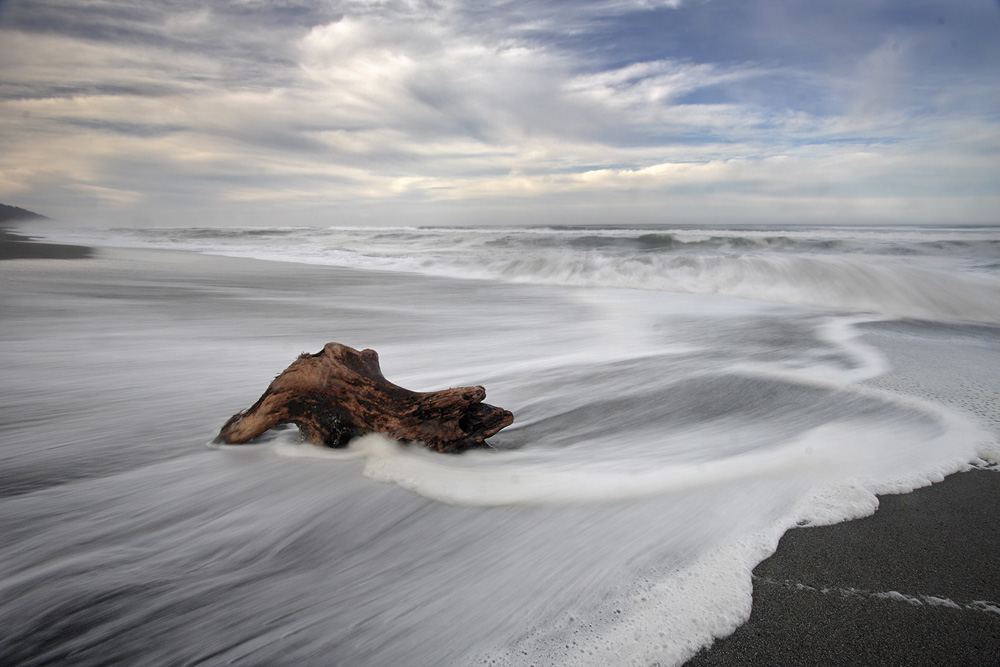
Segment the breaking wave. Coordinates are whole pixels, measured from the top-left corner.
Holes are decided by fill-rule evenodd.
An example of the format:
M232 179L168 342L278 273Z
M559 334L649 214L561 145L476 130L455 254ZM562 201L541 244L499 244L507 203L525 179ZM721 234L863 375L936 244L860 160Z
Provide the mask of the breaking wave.
M1000 240L996 229L981 227L929 228L880 228L636 229L549 227L541 228L453 228L277 227L255 228L118 229L91 234L59 234L62 239L104 245L182 249L222 255L373 270L402 271L468 279L719 295L896 317L1000 324Z
M1000 323L1000 282L990 276L949 274L938 271L906 266L890 266L841 257L685 255L673 256L608 258L596 256L527 257L494 263L486 270L508 280L582 286L654 290L699 294L718 294L783 303L875 313L891 316L938 320L961 320L986 323Z

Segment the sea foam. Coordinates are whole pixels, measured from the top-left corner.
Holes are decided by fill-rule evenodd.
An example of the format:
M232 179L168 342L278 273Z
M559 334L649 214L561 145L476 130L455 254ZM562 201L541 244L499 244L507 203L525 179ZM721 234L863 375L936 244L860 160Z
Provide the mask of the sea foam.
M90 275L74 264L13 284L8 301L27 314L2 352L19 391L13 396L18 469L45 482L73 480L83 460L101 462L89 479L34 491L0 505L7 543L0 551L7 578L0 608L11 646L124 662L139 649L152 659L299 664L320 653L345 664L675 664L745 620L751 605L751 570L792 526L832 523L875 512L879 493L905 492L997 454L997 438L959 409L989 409L989 392L970 404L969 378L990 384L996 328L913 326L929 343L884 339L877 349L858 336L858 328L882 326L892 313L946 321L995 318L993 247L967 230L842 232L837 230L377 230L351 229L122 231L107 234L104 242L365 268L364 274L198 258L169 267L148 257ZM445 457L372 435L336 452L299 444L292 428L258 445L206 451L201 445L233 411L250 404L284 364L330 340L378 349L387 378L418 390L483 383L492 403L513 410L516 423L491 439L496 449ZM985 341L977 350L956 332L973 330ZM152 451L185 456L150 466ZM136 422L153 405L169 418ZM168 646L150 646L148 636L179 637Z
M169 229L62 231L49 236L68 241L130 247L162 247L249 258L374 270L411 272L455 278L719 295L932 320L1000 323L1000 242L990 228L799 228L747 229L489 228L331 227L327 228Z

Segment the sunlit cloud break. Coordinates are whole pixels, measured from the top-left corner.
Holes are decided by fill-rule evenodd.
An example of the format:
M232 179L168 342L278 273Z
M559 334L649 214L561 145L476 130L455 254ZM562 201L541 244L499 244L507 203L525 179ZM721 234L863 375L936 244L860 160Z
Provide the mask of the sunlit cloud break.
M995 222L1000 205L1000 54L1000 8L994 3L962 1L943 7L921 2L745 3L714 1L536 3L522 2L186 2L111 1L94 4L12 1L0 13L0 115L0 199L65 218L189 225L194 215L210 223L269 224L277 214L288 223L446 223L953 222Z

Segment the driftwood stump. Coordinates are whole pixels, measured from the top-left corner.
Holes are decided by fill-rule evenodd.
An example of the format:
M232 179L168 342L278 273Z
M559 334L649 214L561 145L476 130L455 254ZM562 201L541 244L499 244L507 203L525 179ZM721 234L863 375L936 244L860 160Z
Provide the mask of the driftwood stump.
M361 351L336 343L328 343L318 354L303 354L275 379L254 405L228 419L215 441L234 444L245 443L278 424L292 423L297 425L304 440L317 445L344 448L352 438L374 432L399 440L419 441L429 448L441 452L455 452L485 445L485 440L513 422L512 412L483 403L484 387L462 387L423 393L411 391L390 383L382 374L377 353L369 348Z

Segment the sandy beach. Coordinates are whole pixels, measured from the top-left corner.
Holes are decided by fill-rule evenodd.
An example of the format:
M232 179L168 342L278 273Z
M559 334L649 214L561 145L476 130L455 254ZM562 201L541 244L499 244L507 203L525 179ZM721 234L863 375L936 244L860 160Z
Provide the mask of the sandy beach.
M313 341L366 334L366 344L391 351L414 332L398 331L398 313L380 310L380 298L400 284L345 270L157 251L66 249L14 239L3 243L4 316L2 405L3 524L9 535L38 551L30 559L58 559L36 540L90 544L56 519L79 493L85 532L124 519L118 494L126 488L146 520L119 529L149 531L162 511L184 528L168 533L177 566L133 580L132 560L143 542L122 541L110 559L122 559L103 586L123 599L110 608L98 593L53 592L64 601L45 603L29 598L16 630L0 643L0 656L21 664L47 664L76 654L83 664L122 664L141 655L157 664L186 640L188 655L221 665L212 648L221 642L220 655L241 665L341 657L348 664L381 664L409 651L418 664L466 664L481 648L471 635L493 632L493 641L510 642L532 625L529 617L507 626L468 618L475 632L453 637L453 646L429 648L422 635L394 634L394 643L371 645L354 614L370 602L373 618L400 613L366 600L365 582L348 592L351 574L329 585L353 598L351 607L300 618L303 627L316 621L346 623L337 650L272 638L255 643L238 624L218 624L223 610L205 608L218 638L196 631L206 618L193 612L164 625L153 606L122 624L116 639L83 644L73 619L144 605L187 589L192 593L162 608L199 604L195 589L216 586L231 604L258 582L270 581L293 608L295 590L318 609L336 590L321 590L302 580L304 565L321 553L346 559L344 548L395 530L416 549L427 528L421 513L465 535L455 548L477 554L500 579L477 581L479 566L434 575L439 585L469 586L466 599L497 600L508 576L532 577L553 553L538 550L555 525L618 525L626 514L565 509L537 528L537 542L521 534L540 512L451 508L360 477L352 464L338 469L296 466L294 459L270 461L258 454L234 459L231 453L207 451L204 445L224 418L263 389L259 368L278 370ZM995 470L972 470L908 494L883 496L875 515L837 525L788 531L774 554L753 571L753 610L748 623L685 663L690 665L993 664L1000 653L1000 577L998 573L1000 478ZM908 375L904 366L872 382L887 390L936 392L961 409L988 416L998 388L989 366L1000 346L994 328L957 326L912 332L910 345L897 345L904 324L875 323L866 330L871 341L889 335L888 355L931 355L955 338L982 357L980 378L917 370ZM275 541L257 547L272 568L258 571L238 553L240 541L200 546L192 539L239 504L256 505L265 519L240 511L248 531L277 530ZM595 590L611 590L610 574L631 565L639 552L586 555L579 545L567 544L566 560L546 574L557 588L568 587L567 567ZM341 519L335 538L318 538L321 520L302 504L383 508L384 519ZM233 593L221 579L199 579L228 548L244 571ZM393 581L403 596L432 605L435 595L421 579ZM450 282L443 303L478 297L482 285ZM560 595L534 601L534 614L559 616ZM173 510L145 498L143 488L173 499ZM412 310L417 330L436 326L419 318L435 306ZM252 604L239 612L245 624L262 620ZM29 577L19 573L7 585L22 595ZM519 287L505 297L520 303L534 291ZM329 297L338 290L352 291L351 307ZM240 652L248 645L270 647L257 656ZM497 604L523 605L530 591ZM422 291L441 281L420 277ZM281 513L258 506L269 497ZM528 553L530 560L517 566L515 555ZM357 566L375 554L356 553ZM17 553L7 553L14 563L27 568ZM16 618L17 606L8 608L3 618ZM392 370L406 377L406 363ZM276 620L276 632L292 632ZM190 561L181 545L190 540ZM505 287L489 294L504 299ZM137 639L153 631L151 643Z
M157 2L150 0L0 0L0 492L0 667L653 667L1000 666L1000 0L950 3L693 0L388 0Z
M11 232L0 226L0 260L11 259L80 259L90 257L93 250L85 246L39 242L31 240L31 238Z
M749 621L730 636L720 640L687 663L690 667L749 665L995 665L1000 654L1000 505L1000 472L993 466L950 476L943 481L907 494L881 496L878 511L871 516L835 525L791 530L783 537L775 554L754 569L753 609ZM1000 390L992 364L1000 355L1000 339L995 328L886 322L866 325L868 339L879 343L890 333L904 333L907 344L884 348L893 370L869 384L905 394L932 395L941 402L976 415L1000 439ZM974 345L949 347L949 340L964 339ZM933 373L906 371L915 367L932 367ZM969 355L980 355L979 363L967 364ZM960 349L966 364L951 357Z
M997 519L1000 476L995 470L972 470L908 494L881 496L879 510L872 516L831 526L791 530L783 537L775 554L754 569L754 604L749 621L730 636L720 640L686 663L689 667L753 665L981 665L995 665L1000 651L1000 576L997 571L997 555L1000 551L1000 523Z

